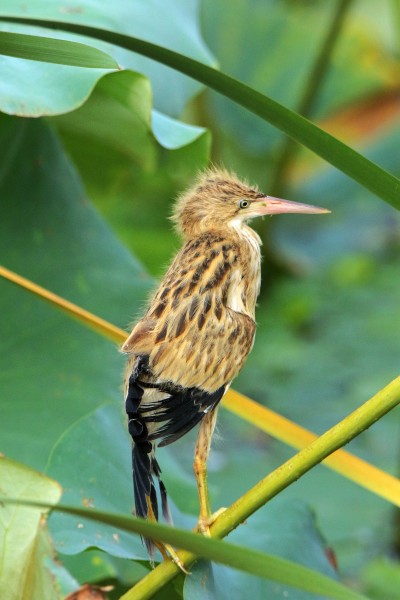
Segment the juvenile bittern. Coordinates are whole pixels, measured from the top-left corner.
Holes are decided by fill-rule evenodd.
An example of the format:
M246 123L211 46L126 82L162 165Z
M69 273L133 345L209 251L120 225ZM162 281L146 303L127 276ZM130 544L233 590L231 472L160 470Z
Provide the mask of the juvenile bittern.
M136 515L148 519L158 519L158 507L154 478L158 479L163 515L167 521L171 521L165 486L160 478L161 470L155 457L155 442L160 447L172 443L200 423L194 458L194 469L199 493L200 509L198 530L206 534L212 520L206 482L206 464L219 403L234 377L239 373L253 345L256 328L255 307L260 288L260 239L257 233L246 224L248 220L259 216L283 213L326 213L325 209L266 196L224 170L212 169L200 175L194 185L177 200L173 219L184 243L167 271L144 316L136 325L122 348L129 356L126 389L126 407L133 444L132 453ZM164 556L174 553L171 548L145 540L151 559L157 546Z

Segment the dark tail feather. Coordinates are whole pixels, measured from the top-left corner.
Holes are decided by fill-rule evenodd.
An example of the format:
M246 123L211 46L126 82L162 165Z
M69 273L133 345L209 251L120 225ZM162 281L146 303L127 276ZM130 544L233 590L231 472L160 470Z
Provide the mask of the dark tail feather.
M153 515L156 520L158 520L158 505L153 476L156 476L158 480L161 498L162 511L164 518L167 522L172 523L171 515L169 510L166 489L160 478L161 470L153 454L154 450L153 445L148 442L134 442L132 450L132 460L134 491L136 516L147 519ZM142 537L142 539L145 544L151 560L153 560L157 546L152 540Z
M132 455L133 480L135 503L135 511L137 516L146 519L158 520L158 507L157 496L154 483L154 476L158 479L160 491L162 511L165 520L172 524L171 514L169 510L166 489L160 478L161 470L154 456L154 445L148 438L147 424L140 414L139 408L144 392L139 376L148 372L148 357L140 356L128 380L126 400L126 411L128 415L128 429L133 441ZM146 538L142 538L145 544L151 559L153 559L157 545L152 541Z
M172 525L173 523L168 503L168 498L166 489L164 484L160 478L159 481L159 485L161 497L162 506L162 510L163 516L166 521L167 522Z
M173 524L168 502L167 490L160 476L161 474L161 469L154 455L153 455L151 459L151 465L152 471L158 480L161 499L162 514L166 522L172 525Z
M151 488L154 487L153 481L150 470L150 457L148 451L148 444L134 443L132 450L132 459L133 477L135 501L136 515L143 518L147 518L148 514L148 509L147 498L151 496Z

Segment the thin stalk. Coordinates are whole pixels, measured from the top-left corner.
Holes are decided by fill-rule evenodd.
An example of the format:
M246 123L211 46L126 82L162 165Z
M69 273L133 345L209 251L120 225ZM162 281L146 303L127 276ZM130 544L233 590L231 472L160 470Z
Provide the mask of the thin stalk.
M400 57L400 0L392 0L392 9L393 19L394 31L397 42L397 48L396 48L398 56Z
M340 0L338 3L319 51L312 66L305 85L303 94L296 109L298 113L305 117L309 117L329 69L329 64L337 42L343 29L344 22L351 4L353 0ZM284 185L288 171L298 148L297 144L292 138L286 137L283 143L278 157L273 180L271 186L271 194L275 196L285 195Z
M212 525L210 529L212 537L223 538L266 503L337 449L343 446L370 426L380 418L400 403L400 375L360 407L258 483L221 514ZM148 600L167 583L176 577L180 572L179 568L169 560L160 565L146 576L130 590L122 596L120 600ZM192 553L186 551L178 553L181 560L187 568L196 560L196 556Z
M392 0L392 8L393 26L396 42L396 57L400 62L400 0ZM399 557L400 553L400 512L398 509L393 516L393 531L392 538L393 550Z

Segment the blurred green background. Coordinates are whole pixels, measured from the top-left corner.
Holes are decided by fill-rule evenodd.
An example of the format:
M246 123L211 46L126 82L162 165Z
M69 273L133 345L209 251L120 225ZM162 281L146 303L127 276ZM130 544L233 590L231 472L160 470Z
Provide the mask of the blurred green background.
M124 328L144 310L146 298L179 244L168 220L174 198L210 160L233 170L269 193L330 208L328 217L282 216L257 224L264 245L263 286L257 313L258 329L255 347L234 387L316 433L322 433L399 374L400 220L398 212L305 149L295 147L282 169L285 137L277 130L221 96L149 60L96 41L98 47L105 48L128 70L111 73L0 57L0 192L1 198L0 247L1 263ZM218 67L292 109L298 109L309 87L309 75L341 3L346 7L309 108L309 118L395 175L400 175L400 14L398 3L267 0L183 0L128 3L118 0L108 7L99 2L65 3L57 7L35 0L27 10L31 16L54 17L107 27L154 41ZM7 283L0 280L0 341L2 352L0 451L48 474L63 484L65 502L80 503L83 497L93 497L96 507L130 512L129 443L123 429L122 384L123 359L112 345ZM239 542L257 546L257 527L270 532L259 548L279 553L334 575L324 550L334 550L342 580L378 600L397 600L400 596L400 521L398 511L382 499L320 466L271 501L249 530L237 532ZM228 505L294 452L222 409L209 466L213 508ZM85 538L66 517L52 516L50 530L64 564L78 581L112 581L117 585L115 596L149 568L141 544L129 538L119 547L93 524ZM158 454L179 525L193 522L182 513L196 514L197 502L191 469L194 433ZM397 476L400 438L399 413L396 409L351 443L348 450ZM257 597L307 599L312 595L275 587L258 587ZM164 597L196 598L196 584L172 585ZM0 14L19 12L11 1L2 0ZM244 574L237 585L252 589ZM127 566L123 556L142 560ZM23 30L4 23L5 30ZM85 550L95 546L109 553Z

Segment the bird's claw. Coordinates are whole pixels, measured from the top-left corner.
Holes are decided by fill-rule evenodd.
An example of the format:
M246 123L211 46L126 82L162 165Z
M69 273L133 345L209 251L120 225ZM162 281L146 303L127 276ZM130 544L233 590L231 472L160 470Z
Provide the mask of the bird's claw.
M225 507L222 507L215 512L207 517L200 516L198 520L196 531L208 537L212 537L211 536L210 528L217 519L226 509Z
M181 571L187 575L191 574L185 567L179 556L175 550L171 545L167 544L160 544L158 547L163 557L164 561L170 560L176 564Z

